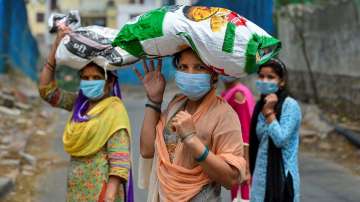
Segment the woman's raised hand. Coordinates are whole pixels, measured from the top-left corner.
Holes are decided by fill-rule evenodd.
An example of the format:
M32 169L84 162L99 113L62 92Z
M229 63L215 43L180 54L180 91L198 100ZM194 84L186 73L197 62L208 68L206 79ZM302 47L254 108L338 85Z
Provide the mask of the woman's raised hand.
M150 64L148 65L144 59L144 62L143 67L144 71L144 75L143 75L134 67L133 69L135 72L137 76L142 82L145 89L147 95L151 102L162 103L164 91L165 91L166 83L165 79L161 72L162 66L162 59L157 59L157 67L155 68L154 60L150 60Z
M65 26L59 26L58 29L56 38L54 43L57 45L59 44L63 37L71 32L71 29L69 27Z
M52 46L52 48L48 56L47 62L53 66L54 67L56 67L56 63L55 56L57 48L64 36L70 33L71 31L72 30L68 27L64 26L60 27L59 27L56 38Z

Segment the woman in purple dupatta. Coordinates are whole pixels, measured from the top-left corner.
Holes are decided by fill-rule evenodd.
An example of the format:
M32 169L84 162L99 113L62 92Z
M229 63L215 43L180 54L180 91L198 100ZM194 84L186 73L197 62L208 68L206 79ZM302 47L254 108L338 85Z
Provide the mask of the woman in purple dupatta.
M108 135L109 137L104 145L98 150L90 155L80 156L72 155L70 151L70 165L68 170L67 183L67 201L86 201L117 202L121 201L134 202L131 163L130 144L131 146L130 128L120 128L116 131ZM93 109L107 100L112 99L114 104L107 106L114 110L114 116L117 115L119 109L124 118L123 122L129 123L126 110L121 100L121 95L118 80L116 73L110 71L106 71L101 67L92 62L88 64L80 70L80 88L79 93L69 92L59 88L56 83L55 76L56 64L55 55L57 47L62 38L68 33L69 29L65 28L59 31L49 56L40 76L39 88L40 96L47 102L56 107L62 108L71 112L71 114L68 125L77 124L83 124L87 129L86 124L90 123L94 119L101 119L102 113L92 117L88 113ZM73 135L78 134L76 130Z

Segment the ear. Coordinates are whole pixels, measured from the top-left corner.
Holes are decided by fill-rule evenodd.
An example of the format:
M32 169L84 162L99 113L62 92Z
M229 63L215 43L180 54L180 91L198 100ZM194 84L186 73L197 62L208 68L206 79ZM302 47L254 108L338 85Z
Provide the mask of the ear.
M108 80L106 82L106 89L107 87L110 91L111 90L114 84L115 80L115 78L113 77L112 77L108 78Z
M286 83L285 82L284 80L281 80L279 84L279 87L282 88L284 87Z

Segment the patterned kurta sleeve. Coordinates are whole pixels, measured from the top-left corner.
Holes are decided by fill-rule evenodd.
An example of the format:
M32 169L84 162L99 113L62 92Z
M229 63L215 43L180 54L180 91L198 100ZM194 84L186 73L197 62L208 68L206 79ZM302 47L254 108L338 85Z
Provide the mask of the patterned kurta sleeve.
M39 93L42 99L43 99L50 104L55 107L61 108L70 111L72 110L74 104L77 97L77 94L75 93L63 90L58 87L55 81L47 85L39 86Z
M110 167L109 176L117 176L127 181L130 167L130 142L128 133L125 129L121 129L120 131L115 133L108 141L107 144L107 148L108 156Z

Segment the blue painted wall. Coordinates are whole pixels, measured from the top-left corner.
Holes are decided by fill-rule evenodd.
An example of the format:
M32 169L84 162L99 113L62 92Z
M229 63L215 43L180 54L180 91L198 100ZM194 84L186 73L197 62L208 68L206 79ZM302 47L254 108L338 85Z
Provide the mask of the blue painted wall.
M201 0L194 5L221 7L226 8L236 12L250 20L265 30L270 34L274 34L275 30L273 20L273 16L274 4L273 0Z
M32 79L37 80L38 79L37 68L37 63L39 55L38 47L36 41L32 35L28 25L27 15L27 11L23 0L0 0L0 73L5 73L7 64L12 68L17 68Z

